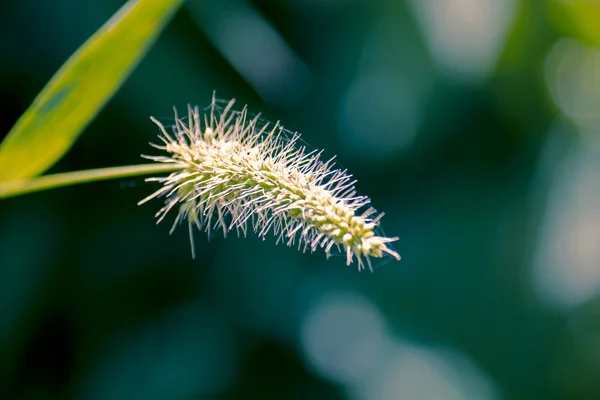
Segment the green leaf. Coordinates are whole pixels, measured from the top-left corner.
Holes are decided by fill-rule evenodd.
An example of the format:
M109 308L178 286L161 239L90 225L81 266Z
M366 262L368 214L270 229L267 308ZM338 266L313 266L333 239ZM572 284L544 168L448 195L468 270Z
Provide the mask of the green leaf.
M89 123L120 86L143 57L167 22L184 0L130 0L69 58L35 99L33 103L17 122L0 146L0 181L20 180L38 175L48 169L69 149L85 126Z
M585 43L591 46L598 46L600 43L600 3L596 0L577 0L563 1L555 0L549 3L549 12L550 18L556 27L565 35L578 38Z

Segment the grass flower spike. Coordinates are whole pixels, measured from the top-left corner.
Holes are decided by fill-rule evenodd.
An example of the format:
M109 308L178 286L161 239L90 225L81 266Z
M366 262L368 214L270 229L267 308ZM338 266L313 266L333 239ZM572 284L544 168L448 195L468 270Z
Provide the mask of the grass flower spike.
M202 116L198 107L188 107L188 118L179 118L175 109L175 122L169 132L162 123L152 118L161 130L162 145L152 145L168 154L160 156L142 156L157 162L181 165L181 169L167 176L146 179L163 184L161 188L140 202L140 204L156 197L166 197L165 205L156 213L159 223L174 208L178 212L171 231L184 220L188 222L193 255L193 225L209 233L220 228L224 235L233 230L245 236L250 228L263 239L272 231L279 242L283 242L290 246L296 245L303 251L322 248L328 257L335 252L344 252L348 266L356 256L359 270L365 268L365 264L372 270L371 258L379 258L389 254L399 261L400 257L388 244L399 239L380 236L375 232L383 214L376 214L367 197L357 195L351 175L335 167L333 159L326 162L320 160L321 152L309 151L301 145L299 135L285 130L279 123L271 124L249 114L245 106L242 111L232 111L233 99L223 108L215 98ZM360 215L359 209L367 208Z

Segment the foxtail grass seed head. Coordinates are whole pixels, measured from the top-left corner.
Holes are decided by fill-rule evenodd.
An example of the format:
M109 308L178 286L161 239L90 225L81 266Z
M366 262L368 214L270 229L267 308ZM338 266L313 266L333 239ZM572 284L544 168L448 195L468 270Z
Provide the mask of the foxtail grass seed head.
M162 145L152 145L168 154L142 157L158 162L178 164L182 167L168 176L146 179L163 184L158 190L140 202L141 204L156 197L166 197L165 204L156 214L157 223L163 220L170 210L175 209L177 213L171 232L185 219L188 223L194 257L193 226L210 233L221 229L225 237L230 230L245 236L250 228L263 240L271 231L277 238L277 243L283 242L290 246L297 245L299 250L313 252L321 247L328 257L335 253L345 253L347 266L356 258L359 270L365 268L365 263L372 270L371 258L379 258L389 255L400 261L400 256L389 244L399 239L377 235L378 227L383 213L378 214L374 208L367 206L371 199L356 194L353 177L337 167L333 159L325 162L320 160L321 151L308 151L301 143L299 135L285 130L279 123L272 124L248 113L246 106L240 111L232 111L234 99L224 105L213 97L211 105L201 114L199 108L188 106L188 118L180 118L175 109L175 122L168 133L166 126L154 118L150 118L160 127Z

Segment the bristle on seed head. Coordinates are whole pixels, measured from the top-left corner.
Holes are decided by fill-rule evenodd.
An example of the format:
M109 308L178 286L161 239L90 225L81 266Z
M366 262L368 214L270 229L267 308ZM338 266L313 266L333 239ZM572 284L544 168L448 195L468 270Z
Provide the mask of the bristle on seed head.
M235 100L230 100L223 109L214 97L211 104L201 115L199 107L188 106L187 116L183 119L175 112L175 122L169 132L160 121L150 118L160 127L162 144L153 146L169 154L161 156L142 156L156 162L181 164L182 168L165 177L150 178L146 180L162 183L162 187L139 203L143 203L155 197L166 197L165 205L155 214L159 223L174 207L178 212L171 231L183 220L188 220L193 256L193 227L207 231L222 230L224 235L233 230L245 236L250 228L262 239L272 231L279 242L297 246L301 251L323 249L328 258L333 252L344 252L348 266L356 256L359 270L365 268L365 264L372 270L371 258L380 258L387 255L401 259L389 244L399 239L377 236L376 231L381 216L371 207L360 213L370 202L369 198L356 193L351 175L337 168L332 159L325 162L320 160L321 152L311 151L300 145L299 134L291 134L278 123L272 124L248 113L246 106L240 111L232 111Z

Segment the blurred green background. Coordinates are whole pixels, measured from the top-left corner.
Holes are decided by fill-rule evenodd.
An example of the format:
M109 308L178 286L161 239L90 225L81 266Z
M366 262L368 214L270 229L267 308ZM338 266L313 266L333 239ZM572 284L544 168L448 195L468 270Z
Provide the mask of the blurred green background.
M388 235L401 237L396 247L404 259L382 265L373 274L346 267L342 257L325 260L323 253L305 254L267 240L196 236L197 260L192 260L185 227L168 236L169 223L156 226L153 215L162 202L135 205L157 187L138 178L75 186L0 201L0 397L11 399L529 399L600 399L600 3L596 0L204 0L187 0L141 64L51 173L141 163L140 153L156 154L147 144L159 133L148 117L170 118L172 106L209 105L213 89L219 98L231 98L297 132L314 148L324 148L358 179L358 190L372 198L375 207L386 213L382 225ZM0 140L62 63L125 2L114 0L11 0L0 3Z

